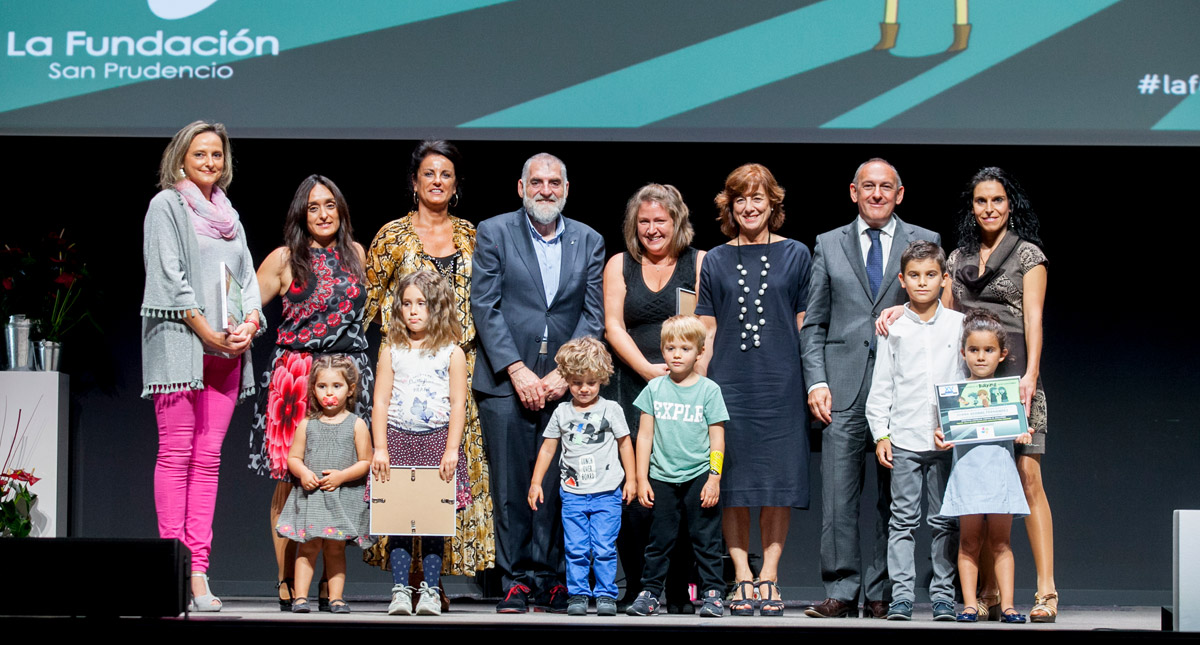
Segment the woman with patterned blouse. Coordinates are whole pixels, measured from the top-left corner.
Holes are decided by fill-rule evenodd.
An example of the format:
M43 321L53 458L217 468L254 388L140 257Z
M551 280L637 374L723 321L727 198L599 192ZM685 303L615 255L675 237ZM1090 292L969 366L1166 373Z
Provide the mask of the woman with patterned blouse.
M1027 410L1033 443L1015 446L1018 470L1030 509L1025 525L1037 571L1036 603L1029 615L1031 622L1056 622L1058 602L1053 565L1053 538L1052 517L1041 474L1041 461L1046 451L1047 407L1040 372L1043 338L1042 319L1047 283L1047 260L1039 234L1039 221L1023 189L1011 175L998 167L986 167L974 174L964 194L964 207L958 223L959 247L948 257L948 269L952 277L951 295L943 295L943 302L962 312L974 308L987 309L1000 319L1008 335L1010 351L995 375L1020 377L1020 397ZM982 604L995 600L993 580L984 580L986 595L979 596Z
M1054 575L1052 515L1042 480L1041 460L1046 452L1048 421L1046 397L1040 376L1043 335L1042 319L1047 285L1047 260L1039 233L1040 223L1026 194L1016 179L999 167L986 167L975 173L963 194L963 207L957 219L959 246L948 256L948 271L952 277L951 288L942 290L942 305L964 312L975 308L987 310L1000 320L1007 334L1009 352L995 373L997 377L1018 377L1021 402L1025 405L1033 438L1031 444L1016 445L1017 466L1030 510L1025 523L1037 572L1037 588L1030 621L1036 623L1055 622L1058 612L1058 597ZM979 615L998 617L999 600L989 561L980 561ZM880 321L888 324L900 314L896 306L882 313ZM881 333L886 334L886 325L876 325Z
M261 387L251 437L250 469L279 481L272 499L270 527L274 526L293 486L287 465L288 454L298 422L306 416L308 374L315 355L344 354L352 359L361 375L353 414L369 420L374 377L372 363L368 358L363 316L367 290L363 285L364 250L354 239L348 207L339 189L332 181L319 175L311 175L300 184L290 205L284 227L285 245L274 250L257 270L257 281L265 304L278 295L283 301L283 317L278 329L276 347L259 383ZM278 569L278 582L281 610L291 609L291 581L297 543L272 532ZM319 609L328 611L328 592L324 579L319 589Z
M476 333L470 306L470 285L476 231L470 222L451 215L449 209L458 205L460 180L456 172L462 158L454 145L444 141L423 141L412 153L410 171L414 210L381 228L368 250L366 272L368 291L366 318L371 321L378 314L384 339L388 334L395 285L404 275L423 268L436 271L447 279L455 294L456 315L462 326L461 346L466 355L469 379L473 371L476 354ZM468 575L495 565L495 549L489 475L475 401L469 393L463 443L469 477L471 503L456 514L458 526L453 540L446 540L443 574ZM387 539L383 538L364 554L364 561L387 570L389 566ZM420 556L414 553L413 566L419 566Z

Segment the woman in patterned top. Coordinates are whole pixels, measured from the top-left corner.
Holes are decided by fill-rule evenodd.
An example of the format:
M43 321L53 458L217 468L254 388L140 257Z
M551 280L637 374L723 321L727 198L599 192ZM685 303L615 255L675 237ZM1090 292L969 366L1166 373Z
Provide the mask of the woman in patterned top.
M944 303L960 311L978 308L993 312L1003 324L1009 340L1009 355L1001 364L995 376L1020 376L1020 397L1027 410L1033 442L1016 447L1018 469L1031 513L1024 521L1037 571L1036 603L1029 615L1031 622L1055 622L1058 604L1053 568L1053 533L1051 512L1043 485L1040 462L1046 450L1047 424L1047 404L1039 373L1043 341L1042 315L1047 284L1047 259L1042 248L1038 219L1019 183L1001 168L987 167L976 172L963 195L966 203L958 223L959 247L950 255L947 266L952 277L951 295L943 295ZM980 595L980 604L994 600L996 594ZM993 579L984 591L996 588Z
M410 178L413 196L413 211L381 228L368 250L366 272L368 291L366 318L372 320L378 314L384 337L389 333L395 284L404 276L420 269L431 269L446 278L455 295L455 315L461 327L460 345L466 356L469 378L473 371L476 354L476 333L470 306L470 289L475 230L471 223L449 213L459 202L461 156L454 145L444 141L422 141L411 154ZM470 503L456 514L458 525L454 540L447 540L443 563L443 574L466 575L495 566L495 549L489 475L474 396L468 395L463 445L470 482ZM383 538L363 556L366 562L389 570L387 538ZM413 567L419 567L421 558L414 554Z
M342 193L330 179L312 174L301 183L290 205L284 227L285 245L274 250L258 269L257 280L265 304L278 295L283 299L283 314L271 360L260 379L261 388L251 435L250 469L278 480L271 506L271 527L275 524L293 486L286 461L297 425L306 415L308 374L315 355L346 354L354 363L361 377L355 388L359 394L352 413L361 418L370 418L374 376L364 332L364 306L367 296L363 281L364 250L354 239L349 211ZM290 610L292 578L297 544L273 533L281 610ZM319 591L319 608L328 612L328 591L323 579Z
M996 377L1019 376L1020 399L1026 408L1032 443L1016 445L1017 466L1030 510L1025 522L1037 571L1035 605L1029 614L1030 622L1055 622L1059 607L1053 569L1053 539L1052 516L1043 485L1040 461L1046 450L1047 424L1047 403L1040 376L1040 362L1043 339L1042 318L1047 282L1047 261L1039 234L1039 222L1023 189L1011 175L997 167L984 167L973 176L963 194L964 206L958 219L959 247L948 257L948 271L952 277L951 288L943 290L942 305L964 312L974 309L984 309L999 318L1007 335L1009 353L996 372ZM981 560L977 613L998 621L1000 612L997 587L990 562ZM900 307L893 307L881 314L877 330L886 336L886 325L900 315ZM983 549L985 559L990 549Z

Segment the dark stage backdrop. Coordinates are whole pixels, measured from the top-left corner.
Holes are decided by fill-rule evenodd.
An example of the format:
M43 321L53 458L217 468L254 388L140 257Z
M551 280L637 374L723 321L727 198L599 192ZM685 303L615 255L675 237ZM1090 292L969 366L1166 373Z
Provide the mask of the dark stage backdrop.
M460 215L474 222L520 206L515 189L523 159L545 148L566 160L572 185L566 212L604 234L611 254L621 250L620 225L625 200L641 185L651 181L676 184L693 210L699 249L722 243L711 202L730 169L749 160L767 164L787 190L784 234L811 245L816 235L855 217L847 189L857 163L877 154L897 164L907 189L899 214L908 221L940 231L949 245L955 241L952 223L964 182L982 165L1002 165L1022 179L1039 214L1050 260L1043 375L1049 398L1051 435L1043 469L1055 519L1058 584L1065 601L1154 604L1171 599L1171 509L1198 507L1200 438L1194 392L1200 390L1196 369L1183 353L1190 314L1174 294L1195 269L1191 251L1195 148L905 145L458 141L463 153ZM140 399L139 305L142 287L142 220L166 139L6 137L0 158L6 203L3 242L12 244L62 227L81 244L104 294L97 312L105 333L81 332L67 342L62 368L71 375L71 534L86 537L148 537L156 535L151 477L157 441L152 404ZM241 214L256 262L280 243L284 212L299 181L314 171L334 178L348 198L358 241L366 245L382 224L404 213L411 202L404 180L413 140L244 140L234 134L235 179L228 194ZM212 567L215 589L224 593L271 594L275 572L266 517L273 485L247 469L251 404L239 406L224 445ZM819 598L820 456L812 455L813 508L794 513L781 581L793 598ZM359 551L351 549L350 591L386 592L387 575L355 563ZM1033 564L1020 521L1014 535L1018 591L1034 588ZM270 343L259 341L252 353L261 366ZM278 301L266 313L272 323L279 318Z

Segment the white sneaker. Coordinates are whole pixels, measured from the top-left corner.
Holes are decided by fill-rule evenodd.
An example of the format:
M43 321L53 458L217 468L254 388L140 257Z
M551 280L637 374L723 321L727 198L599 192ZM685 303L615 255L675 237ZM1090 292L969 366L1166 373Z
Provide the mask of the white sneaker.
M411 586L399 585L394 585L392 591L392 598L388 608L388 615L398 615L407 616L412 615L412 594L414 590Z
M416 609L416 615L435 616L441 615L441 599L438 587L430 587L423 581L417 591L419 596Z

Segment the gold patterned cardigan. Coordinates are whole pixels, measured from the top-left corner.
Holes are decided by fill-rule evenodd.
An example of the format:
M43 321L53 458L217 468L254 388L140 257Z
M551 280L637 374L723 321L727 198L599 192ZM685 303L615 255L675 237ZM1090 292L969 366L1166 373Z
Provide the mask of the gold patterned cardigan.
M383 339L387 337L395 295L393 287L402 276L423 268L440 273L450 281L455 296L456 314L462 326L461 346L466 356L469 387L471 382L476 356L476 333L470 306L471 271L476 232L471 222L451 216L453 242L460 255L453 273L439 271L432 258L425 253L422 243L412 225L412 212L380 228L367 253L366 274L368 293L364 320L371 321L379 313ZM475 571L493 568L495 561L492 498L490 492L489 470L475 400L468 388L466 419L463 442L470 482L471 504L456 513L457 523L455 536L446 542L442 573L454 575L474 575ZM390 570L386 537L364 553L364 562ZM421 556L415 551L413 559L414 566L420 568Z

